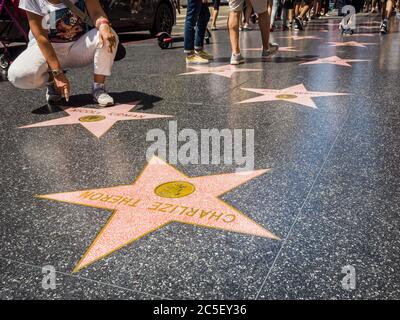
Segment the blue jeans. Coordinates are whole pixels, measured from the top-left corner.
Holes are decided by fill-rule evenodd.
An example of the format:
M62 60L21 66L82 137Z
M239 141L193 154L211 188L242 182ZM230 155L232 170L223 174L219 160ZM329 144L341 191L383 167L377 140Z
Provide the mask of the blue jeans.
M274 24L276 17L278 9L281 4L282 3L278 0L273 0L272 10L271 15L270 22L270 26L271 28Z
M202 0L187 0L187 10L185 22L184 39L184 48L185 52L193 51L194 49L201 50L203 46L205 34L210 17L210 12L207 3L203 4Z

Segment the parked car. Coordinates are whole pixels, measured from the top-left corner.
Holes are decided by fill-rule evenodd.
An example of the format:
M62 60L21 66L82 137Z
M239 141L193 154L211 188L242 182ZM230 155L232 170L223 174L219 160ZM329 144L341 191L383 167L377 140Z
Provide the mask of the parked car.
M160 32L166 32L171 33L173 25L176 23L176 6L174 0L100 0L101 3L111 22L114 29L118 32L144 31L148 30L153 36Z

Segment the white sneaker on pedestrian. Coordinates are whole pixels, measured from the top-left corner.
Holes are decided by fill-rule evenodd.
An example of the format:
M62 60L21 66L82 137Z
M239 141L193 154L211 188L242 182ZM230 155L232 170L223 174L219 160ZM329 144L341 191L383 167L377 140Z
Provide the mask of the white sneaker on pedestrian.
M254 29L250 27L248 23L246 23L244 24L242 29L244 30L242 31L250 31Z
M279 45L276 43L269 43L269 49L263 49L262 52L262 60L266 59L271 57L277 53L279 49Z
M241 54L242 53L235 54L233 52L231 57L230 64L233 65L238 65L244 63L245 60L244 59Z
M113 106L114 104L114 100L107 92L104 87L98 87L93 89L92 94L95 102L96 102L100 105L98 106L104 107Z

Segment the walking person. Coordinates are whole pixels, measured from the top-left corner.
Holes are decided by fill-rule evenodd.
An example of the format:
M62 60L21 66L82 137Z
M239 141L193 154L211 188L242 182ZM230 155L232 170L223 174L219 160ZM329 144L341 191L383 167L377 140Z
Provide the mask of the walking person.
M213 5L212 21L212 25L211 29L212 31L217 30L218 30L217 25L217 20L219 12L220 2L222 0L214 0L212 1Z
M383 34L387 34L389 31L389 21L391 17L392 13L394 9L394 0L383 0L382 3L382 13L381 17L382 19L380 27L380 33Z
M229 3L230 12L229 13L228 26L232 52L230 64L235 65L244 63L244 59L241 54L239 44L239 25L240 17L244 4L245 0L230 0ZM252 5L255 13L258 14L258 22L261 33L263 49L261 57L263 60L270 57L277 52L279 47L277 44L269 43L270 31L270 16L268 12L268 0L251 0Z
M210 13L207 0L187 0L187 11L185 20L184 41L184 51L186 54L186 64L208 64L213 59L212 55L204 51L204 40L208 23L210 18Z

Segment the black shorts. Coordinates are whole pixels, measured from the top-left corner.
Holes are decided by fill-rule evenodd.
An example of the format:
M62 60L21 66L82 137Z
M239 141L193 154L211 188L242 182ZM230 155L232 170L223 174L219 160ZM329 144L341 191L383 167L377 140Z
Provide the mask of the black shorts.
M220 6L220 1L222 0L213 0L212 4L213 2L213 8L216 10L218 10Z
M304 2L304 5L312 5L314 1L315 0L303 0L305 1L301 0L293 0L294 4L302 4L300 3Z
M285 0L283 4L283 8L288 9L293 9L294 7L294 0Z

